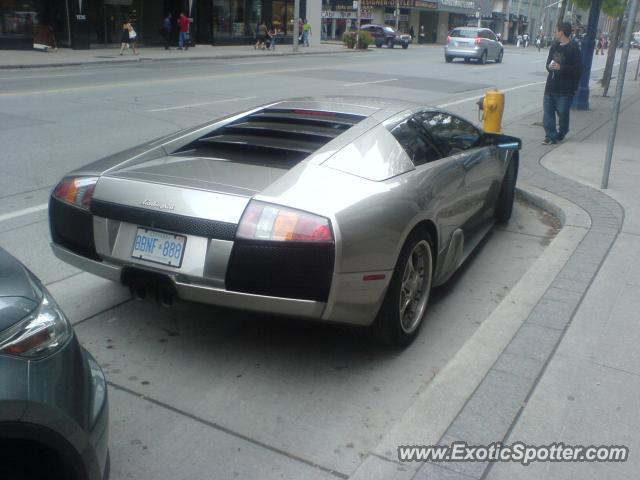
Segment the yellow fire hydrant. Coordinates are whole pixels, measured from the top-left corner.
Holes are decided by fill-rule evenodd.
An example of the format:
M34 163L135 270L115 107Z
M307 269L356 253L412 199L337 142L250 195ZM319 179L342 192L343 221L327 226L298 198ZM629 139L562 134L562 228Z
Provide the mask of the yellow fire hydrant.
M504 110L505 100L505 94L496 89L486 92L483 101L481 109L484 111L484 118L483 127L486 132L491 133L502 133L501 123Z

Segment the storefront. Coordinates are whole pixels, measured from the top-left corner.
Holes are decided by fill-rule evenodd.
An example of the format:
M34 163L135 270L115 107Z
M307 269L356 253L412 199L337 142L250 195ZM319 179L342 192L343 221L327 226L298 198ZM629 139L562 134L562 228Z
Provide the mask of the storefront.
M33 48L34 43L45 42L52 45L68 45L70 41L69 24L65 0L1 0L0 5L0 48L17 49L29 49Z
M341 40L343 33L356 28L357 15L357 11L353 9L353 2L346 2L343 0L334 1L323 4L322 17L322 40ZM372 23L373 19L372 11L364 7L361 11L361 24Z
M163 20L169 12L172 16L174 41L177 45L176 20L182 11L193 19L191 33L193 42L203 44L249 44L255 42L255 33L258 25L264 21L268 28L276 28L281 33L281 43L291 43L294 23L294 0L0 0L0 48L31 48L40 30L45 26L55 37L55 43L59 46L70 46L74 48L95 48L120 44L123 23L128 19L132 20L140 43L150 45L163 43L159 31ZM307 2L313 0L300 0L300 16L305 19ZM320 6L318 3L316 17L319 29Z

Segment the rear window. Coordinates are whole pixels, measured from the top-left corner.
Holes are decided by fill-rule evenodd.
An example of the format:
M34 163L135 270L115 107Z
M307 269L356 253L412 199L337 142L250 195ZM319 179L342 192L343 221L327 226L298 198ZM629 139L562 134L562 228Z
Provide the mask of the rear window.
M476 38L477 36L477 31L475 30L471 30L455 29L451 32L450 36L453 37L472 38Z

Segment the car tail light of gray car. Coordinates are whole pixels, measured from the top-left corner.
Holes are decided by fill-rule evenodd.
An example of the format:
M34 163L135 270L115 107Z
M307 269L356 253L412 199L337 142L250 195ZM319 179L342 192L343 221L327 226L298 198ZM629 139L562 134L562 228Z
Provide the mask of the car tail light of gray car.
M65 177L57 184L52 193L49 204L50 233L54 242L73 252L87 257L93 260L101 261L95 249L93 229L93 221L90 209L94 191L98 178L87 176L79 177Z
M39 306L34 312L18 323L0 334L0 352L11 355L21 356L30 359L40 359L52 354L66 344L73 334L71 325L52 297L45 291Z
M227 272L226 285L229 290L246 293L327 302L333 272L335 253L334 236L329 219L303 211L257 201L251 201L244 213L239 224Z
M236 238L250 240L261 240L321 243L333 243L334 241L329 219L316 215L298 210L257 201L250 202L243 215L239 224Z
M87 211L89 210L93 194L98 178L87 176L82 176L78 177L67 177L62 179L55 188L53 192L54 197L64 202Z

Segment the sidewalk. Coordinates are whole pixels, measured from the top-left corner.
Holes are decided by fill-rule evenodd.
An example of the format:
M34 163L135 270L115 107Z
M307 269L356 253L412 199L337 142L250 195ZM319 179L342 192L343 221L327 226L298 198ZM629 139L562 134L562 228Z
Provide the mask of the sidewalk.
M527 444L542 445L560 442L570 445L626 445L631 452L627 463L539 463L524 467L518 464L496 463L485 478L499 480L528 479L636 479L640 466L637 453L640 449L640 417L637 412L640 401L640 333L638 313L640 309L640 197L638 193L640 174L638 130L640 126L640 87L628 72L625 89L632 93L619 120L609 187L604 193L616 200L625 211L621 231L614 238L610 250L587 291L565 334L509 436L507 443L521 441ZM542 158L542 166L567 178L574 179L585 185L599 189L609 130L608 123L579 142L569 141ZM599 228L600 235L606 235L609 230L602 222Z
M0 50L0 69L19 68L52 67L97 64L171 60L209 60L254 57L277 57L287 55L329 54L340 53L354 53L340 44L328 43L306 47L300 46L297 53L293 52L293 45L277 45L275 51L265 50L254 50L253 45L226 46L198 45L187 50L180 50L173 48L166 50L161 47L140 47L138 56L133 54L131 49L126 50L123 56L119 56L119 48L97 48L85 50L74 50L66 48L61 48L56 51L43 52L34 50Z

